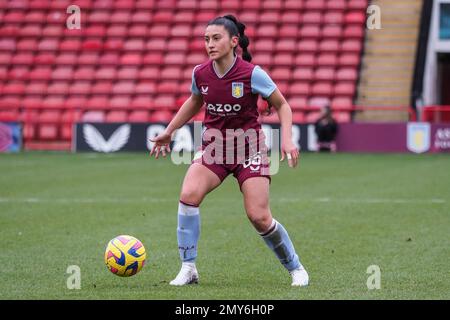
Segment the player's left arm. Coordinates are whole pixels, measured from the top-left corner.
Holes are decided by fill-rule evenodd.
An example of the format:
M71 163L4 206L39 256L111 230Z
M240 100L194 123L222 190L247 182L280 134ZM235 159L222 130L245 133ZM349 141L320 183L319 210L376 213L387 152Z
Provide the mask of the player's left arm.
M277 87L273 92L266 100L276 109L281 125L281 131L282 143L281 150L282 154L281 161L283 161L286 154L290 168L291 167L296 167L298 162L299 155L299 151L295 145L292 140L292 112L290 106Z

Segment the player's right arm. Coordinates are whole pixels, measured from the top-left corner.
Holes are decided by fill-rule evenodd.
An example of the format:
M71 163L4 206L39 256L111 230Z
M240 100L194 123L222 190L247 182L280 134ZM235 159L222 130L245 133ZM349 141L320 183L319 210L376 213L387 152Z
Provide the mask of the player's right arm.
M156 160L161 152L164 158L166 155L166 151L170 153L170 143L174 132L181 127L186 123L194 116L198 113L203 104L203 96L192 93L190 97L185 101L167 127L164 132L159 135L153 139L149 140L155 143L150 153L151 157L154 153Z

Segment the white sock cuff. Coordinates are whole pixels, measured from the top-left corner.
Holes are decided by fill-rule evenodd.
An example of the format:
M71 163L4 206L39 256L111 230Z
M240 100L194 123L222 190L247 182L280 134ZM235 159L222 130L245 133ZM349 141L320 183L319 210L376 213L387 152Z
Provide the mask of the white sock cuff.
M278 223L274 218L272 218L272 222L270 226L266 232L260 233L259 234L263 237L264 237L268 236L272 234L276 231Z
M191 216L198 215L199 213L199 208L185 204L179 201L178 214L182 215Z

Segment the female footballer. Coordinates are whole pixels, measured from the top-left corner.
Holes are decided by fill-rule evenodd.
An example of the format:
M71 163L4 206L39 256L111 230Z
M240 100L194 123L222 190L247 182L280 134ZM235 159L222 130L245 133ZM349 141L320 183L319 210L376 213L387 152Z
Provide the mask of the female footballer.
M292 121L292 113L289 105L272 80L261 68L250 63L251 56L247 48L250 42L244 32L246 26L231 15L216 18L208 23L205 33L205 47L210 60L194 68L192 76L191 96L186 100L163 133L150 140L155 143L149 155L158 158L160 154L165 157L170 148L171 138L175 130L181 127L197 114L205 102L206 106L204 122L205 130L202 137L202 153L194 158L185 176L179 200L177 238L182 267L175 279L170 282L171 285L180 286L198 282L199 277L195 263L197 255L197 245L200 232L200 216L199 206L206 195L221 184L226 177L232 173L238 181L243 196L246 213L254 227L290 274L292 278L292 286L307 286L309 281L309 276L301 263L287 232L283 225L273 218L269 205L269 191L270 177L267 162L260 161L262 150L246 139L243 146L231 144L234 149L245 148L245 162L238 158L231 163L224 161L212 161L206 158L206 151L212 142L206 136L205 131L214 130L224 133L228 129L257 130L259 144L264 137L258 119L257 99L259 94L276 109L281 125L282 132L281 161L287 156L289 167L296 167L300 153L291 139ZM219 147L212 154L215 160L222 160ZM237 56L236 49L238 45L242 48L242 58ZM223 148L224 152L230 150L229 145ZM225 137L222 141L229 142Z

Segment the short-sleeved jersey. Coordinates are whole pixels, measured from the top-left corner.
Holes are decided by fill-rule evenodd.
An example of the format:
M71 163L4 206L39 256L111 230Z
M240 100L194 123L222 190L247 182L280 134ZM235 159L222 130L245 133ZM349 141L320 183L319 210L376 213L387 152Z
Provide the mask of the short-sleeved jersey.
M227 129L241 129L245 130L250 129L261 130L261 125L258 121L259 114L257 107L258 93L265 98L271 95L277 87L267 74L261 68L243 60L237 55L232 65L224 75L219 76L214 67L213 61L211 60L195 67L193 71L192 80L192 86L191 90L193 94L202 95L206 107L204 120L204 124L207 129L213 128L221 130L223 133Z

